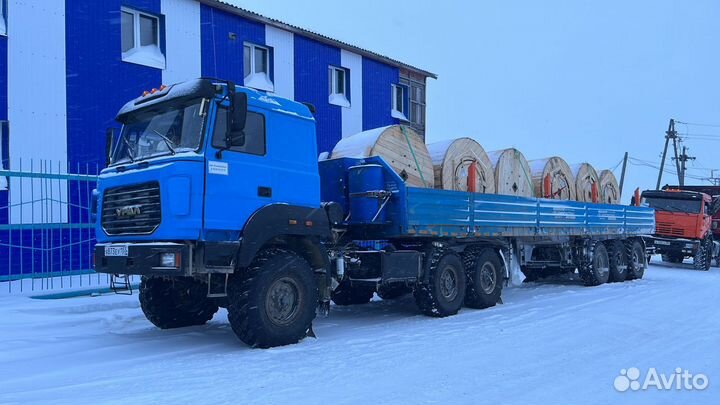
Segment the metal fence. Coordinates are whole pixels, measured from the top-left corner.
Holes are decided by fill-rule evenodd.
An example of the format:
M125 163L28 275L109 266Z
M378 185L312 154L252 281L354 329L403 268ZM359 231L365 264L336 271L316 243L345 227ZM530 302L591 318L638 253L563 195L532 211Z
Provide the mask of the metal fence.
M20 160L11 166L0 167L0 294L61 289L71 289L107 285L110 278L93 272L93 251L95 243L94 229L91 216L92 191L96 186L99 167L79 164L70 167L66 164L41 160Z

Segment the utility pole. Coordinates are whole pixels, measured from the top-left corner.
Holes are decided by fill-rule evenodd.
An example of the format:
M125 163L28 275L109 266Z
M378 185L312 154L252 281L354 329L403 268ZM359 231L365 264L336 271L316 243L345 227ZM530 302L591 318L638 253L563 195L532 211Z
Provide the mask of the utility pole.
M720 186L720 178L716 177L714 173L717 171L715 169L711 169L711 174L709 178L707 178L707 180L716 186Z
M660 166L656 188L658 190L660 189L661 181L664 169L665 162L667 154L667 151L671 138L673 143L674 157L676 164L678 175L680 177L680 166L678 158L677 149L677 133L675 130L675 123L674 119L670 119L669 126L665 136L665 143Z
M697 158L686 155L687 147L683 146L682 151L682 155L677 159L680 163L680 170L678 173L679 183L680 187L684 186L685 175L686 169L686 162L689 160L694 160Z
M622 196L624 182L626 171L627 164L628 160L628 152L625 152L623 162L620 181L619 188L620 188L619 193L618 199L620 199Z

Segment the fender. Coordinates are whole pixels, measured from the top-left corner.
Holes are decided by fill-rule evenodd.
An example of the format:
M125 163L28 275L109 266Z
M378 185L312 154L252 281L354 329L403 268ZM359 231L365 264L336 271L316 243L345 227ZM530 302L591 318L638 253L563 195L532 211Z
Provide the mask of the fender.
M331 240L331 227L326 210L321 207L313 208L283 204L270 204L259 209L250 217L244 227L240 241L237 264L241 267L247 267L262 247L276 237L289 236L313 237L322 240Z

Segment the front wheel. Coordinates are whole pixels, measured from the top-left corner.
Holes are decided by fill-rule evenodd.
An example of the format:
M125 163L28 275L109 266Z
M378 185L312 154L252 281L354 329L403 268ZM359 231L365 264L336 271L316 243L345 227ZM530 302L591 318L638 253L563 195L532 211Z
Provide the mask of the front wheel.
M454 253L443 253L435 248L426 260L425 270L429 276L429 282L425 284L419 284L414 291L415 300L423 314L435 317L444 317L456 314L463 305L466 289L466 277L461 259Z
M156 326L162 329L167 329L198 325L202 325L208 322L218 310L218 305L207 297L207 285L188 277L181 277L167 278L143 276L140 284L139 299L142 311L148 320Z
M296 343L306 336L315 317L319 298L318 288L311 267L304 259L293 252L277 248L272 248L261 251L251 265L241 273L236 273L231 277L228 287L228 317L233 330L240 340L253 347L266 348Z

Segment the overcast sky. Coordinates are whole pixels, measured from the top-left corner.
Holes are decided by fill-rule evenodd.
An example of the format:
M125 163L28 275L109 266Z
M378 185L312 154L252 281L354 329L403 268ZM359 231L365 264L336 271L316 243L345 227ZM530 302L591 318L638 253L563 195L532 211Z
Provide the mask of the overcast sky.
M617 166L626 150L632 158L658 165L669 119L706 124L720 125L720 56L720 2L709 0L602 1L556 0L426 1L422 0L304 1L232 0L239 6L387 55L438 74L438 81L429 80L427 142L470 135L489 151L514 146L529 159L558 155L572 164L587 160L599 170ZM689 134L684 143L697 160L689 164L688 176L709 177L709 168L720 168L716 150L720 147L720 126L677 126L680 134ZM623 200L628 200L634 187L655 188L658 170L634 164L629 167ZM664 174L663 183L678 183L675 174ZM700 180L687 179L686 184L695 184ZM698 137L691 134L708 134L712 137Z

